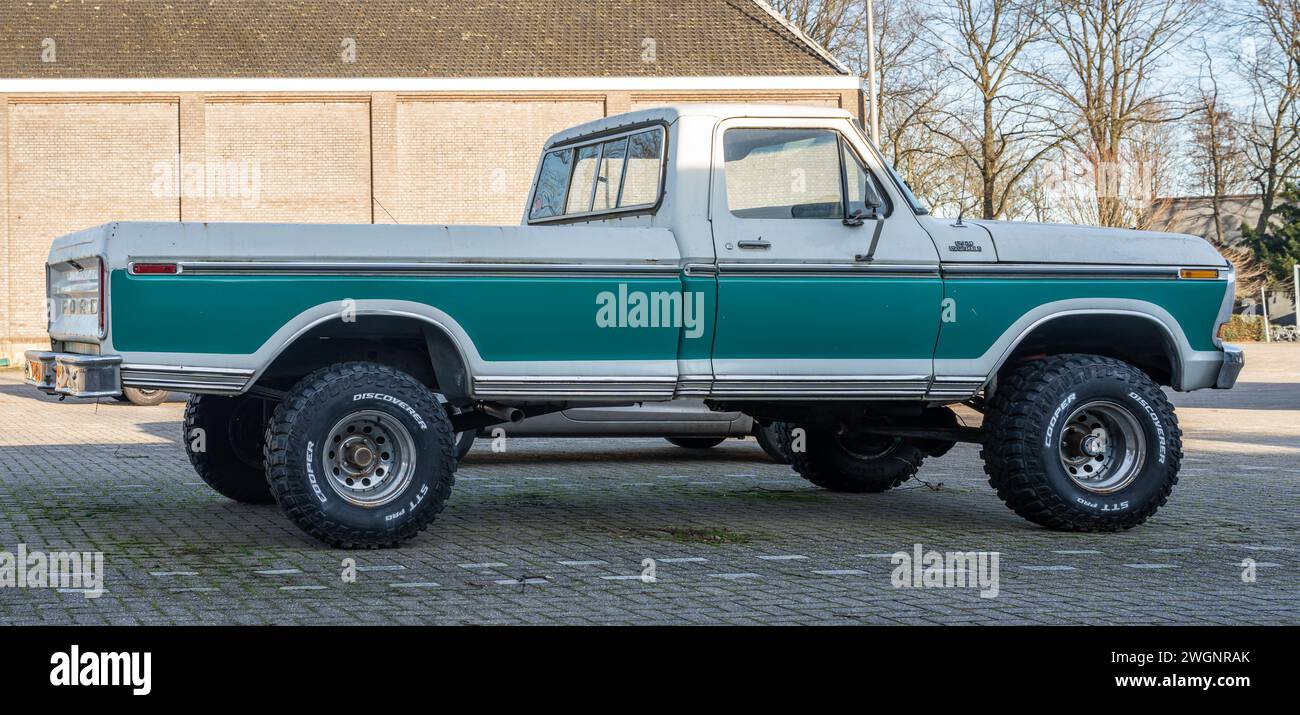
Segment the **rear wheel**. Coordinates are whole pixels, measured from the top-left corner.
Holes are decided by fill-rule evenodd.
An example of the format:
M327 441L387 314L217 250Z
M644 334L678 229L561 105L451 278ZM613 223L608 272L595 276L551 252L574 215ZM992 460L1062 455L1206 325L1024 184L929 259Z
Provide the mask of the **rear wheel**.
M122 396L116 399L123 401L139 406L154 406L163 403L167 398L169 394L167 390L147 388L122 387Z
M716 437L671 437L666 440L676 446L688 449L708 449L716 446L724 442L726 438Z
M915 474L924 460L926 453L919 441L906 438L867 434L841 435L830 429L803 427L789 423L777 423L781 442L789 451L792 467L804 478L816 485L834 491L858 493L886 491L903 483Z
M416 535L435 519L451 493L456 463L451 423L446 412L430 389L402 371L372 363L352 362L321 369L302 379L277 408L268 426L266 442L267 477L276 500L295 524L321 541L339 548L369 548L393 546Z
M183 439L186 452L198 476L215 491L235 501L254 504L271 503L273 499L266 480L261 451L266 412L263 400L248 396L193 395L188 401L183 422Z
M1173 409L1162 390L1144 372L1119 360L1089 355L1062 355L1032 362L1002 377L985 414L986 435L983 456L990 483L1008 506L1027 520L1059 531L1114 531L1139 525L1163 506L1177 481L1181 457L1181 434Z

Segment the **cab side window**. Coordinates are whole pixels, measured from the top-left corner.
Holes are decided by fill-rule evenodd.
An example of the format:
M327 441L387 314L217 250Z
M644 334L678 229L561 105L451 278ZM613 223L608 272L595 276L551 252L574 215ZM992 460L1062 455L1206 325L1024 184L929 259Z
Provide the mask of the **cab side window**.
M738 128L728 130L724 136L725 182L729 212L740 218L761 219L841 219L846 216L845 201L850 216L860 209L864 215L869 213L868 204L880 196L879 184L835 131L827 129L792 129Z
M809 218L824 219L842 218L838 141L834 131L815 129L731 129L724 135L725 176L729 211L740 218L789 219Z

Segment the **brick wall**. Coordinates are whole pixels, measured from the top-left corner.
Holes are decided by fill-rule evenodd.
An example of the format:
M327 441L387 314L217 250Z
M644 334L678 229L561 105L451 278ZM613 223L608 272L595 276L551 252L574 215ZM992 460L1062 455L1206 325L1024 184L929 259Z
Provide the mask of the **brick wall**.
M394 200L387 208L402 223L461 223L516 224L520 219L544 140L561 129L605 116L603 96L503 101L451 99L407 99L396 103L396 154Z
M48 346L44 320L44 262L53 237L112 220L464 223L513 224L519 221L542 141L562 128L602 116L660 104L699 101L778 102L838 106L860 113L858 92L733 92L658 93L611 91L594 93L501 93L406 96L387 93L298 97L215 95L0 96L0 328L0 357L16 361L25 349Z
M8 155L5 177L8 217L2 248L5 259L3 284L6 343L40 342L45 332L44 265L52 237L112 220L178 220L179 201L156 185L155 163L174 159L178 145L177 104L163 101L11 101L6 106Z
M316 223L371 223L369 100L351 101L210 101L205 108L206 175L204 215L208 221L250 221Z

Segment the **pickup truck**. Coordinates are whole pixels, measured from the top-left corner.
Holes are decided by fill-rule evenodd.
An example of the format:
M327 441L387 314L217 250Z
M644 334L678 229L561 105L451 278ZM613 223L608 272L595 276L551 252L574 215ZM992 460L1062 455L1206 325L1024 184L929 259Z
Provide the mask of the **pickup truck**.
M27 380L47 393L86 398L116 396L125 387L188 391L184 443L198 476L222 494L243 502L275 501L297 526L332 546L350 548L393 546L418 534L444 508L454 482L453 434L567 409L693 398L780 428L795 470L815 485L842 492L878 492L899 485L958 442L980 443L989 482L1009 507L1031 522L1058 530L1111 531L1140 525L1164 504L1177 480L1182 453L1179 425L1163 389L1231 388L1244 362L1241 350L1220 341L1234 298L1235 270L1206 241L1192 236L1071 226L943 219L931 216L847 112L832 109L701 104L631 112L574 127L549 138L542 151L521 226L321 225L117 222L55 239L48 260L51 350L26 354ZM965 425L952 407L962 403L983 415Z

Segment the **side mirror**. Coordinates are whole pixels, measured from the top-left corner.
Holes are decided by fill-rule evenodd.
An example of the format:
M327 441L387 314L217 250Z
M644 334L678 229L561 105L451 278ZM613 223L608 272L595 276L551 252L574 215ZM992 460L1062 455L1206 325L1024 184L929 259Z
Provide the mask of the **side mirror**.
M842 220L844 225L853 227L862 226L865 219L876 220L880 219L879 209L884 203L873 182L867 179L863 186L863 198L866 210L856 209L849 215Z
M884 205L884 201L877 191L873 181L867 180L864 185L864 200L867 206L874 211Z

